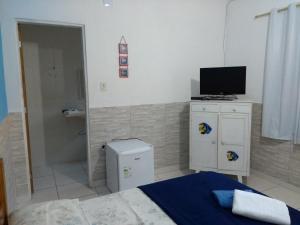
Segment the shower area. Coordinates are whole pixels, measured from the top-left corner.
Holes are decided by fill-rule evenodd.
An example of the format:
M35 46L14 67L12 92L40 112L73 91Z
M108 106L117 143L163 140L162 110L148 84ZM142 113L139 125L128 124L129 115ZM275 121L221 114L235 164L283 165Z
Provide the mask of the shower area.
M19 31L21 50L21 56L23 88L28 149L31 167L32 183L33 193L52 189L58 191L61 186L79 184L88 185L87 155L86 98L86 92L83 50L82 29L78 27L72 27L51 25L27 24L19 24Z

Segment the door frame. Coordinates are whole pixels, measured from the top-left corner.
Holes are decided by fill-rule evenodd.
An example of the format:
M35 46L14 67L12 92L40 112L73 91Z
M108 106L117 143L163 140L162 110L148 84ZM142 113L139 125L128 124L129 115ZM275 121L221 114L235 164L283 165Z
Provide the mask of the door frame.
M87 62L86 39L86 29L84 24L68 23L69 22L51 21L40 20L28 19L16 19L15 23L16 27L17 35L17 42L16 44L19 51L18 57L19 57L18 61L19 71L20 77L19 77L21 85L20 86L22 95L21 99L23 107L22 113L24 128L25 126L24 132L24 136L26 152L29 166L29 176L31 192L33 192L32 173L31 153L29 136L29 132L28 119L26 115L27 99L26 93L25 76L23 56L22 48L20 44L21 38L19 30L19 25L23 24L38 25L53 26L68 27L79 28L81 29L82 49L84 80L85 80L85 101L86 119L85 117L86 123L86 149L88 169L88 174L89 186L93 186L91 167L90 144L90 123L89 125L90 117L89 106L88 77Z

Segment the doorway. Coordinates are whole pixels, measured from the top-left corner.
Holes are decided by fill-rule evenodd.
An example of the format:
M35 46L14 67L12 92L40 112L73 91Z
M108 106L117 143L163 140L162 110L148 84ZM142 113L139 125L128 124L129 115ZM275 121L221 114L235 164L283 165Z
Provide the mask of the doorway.
M58 198L81 197L79 196L67 196L62 190L78 185L87 186L89 182L88 169L88 165L87 108L87 89L85 69L83 33L82 27L26 23L18 23L20 46L20 50L25 111L26 128L33 198L36 192L42 195L53 196L46 200L53 200Z

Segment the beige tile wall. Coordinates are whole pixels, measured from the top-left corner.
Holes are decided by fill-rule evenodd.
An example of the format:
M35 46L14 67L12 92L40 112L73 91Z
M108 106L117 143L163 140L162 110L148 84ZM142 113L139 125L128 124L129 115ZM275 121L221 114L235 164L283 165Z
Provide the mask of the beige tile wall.
M7 194L9 213L30 198L30 192L28 182L28 167L27 163L25 147L23 131L22 118L21 113L10 113L6 118L0 125L0 157L4 159L5 172L6 178Z
M9 148L12 152L12 160L13 170L15 178L16 192L16 202L17 206L21 205L28 200L30 200L31 194L30 195L29 174L29 168L27 154L27 149L25 145L23 125L22 117L22 113L10 113L9 116L10 121L9 132Z
M184 168L188 168L188 140L189 114L188 103L175 103L173 104L148 105L91 109L90 123L91 147L91 162L93 181L105 179L105 153L101 149L102 145L115 138L124 138L135 137L140 138L155 145L155 168L157 169L173 165L177 165ZM284 181L300 186L300 146L294 145L290 142L274 140L261 137L261 122L262 104L254 104L253 109L251 155L251 167L264 173L278 178Z
M105 180L105 153L102 149L102 145L113 139L124 138L139 138L154 145L155 149L155 167L157 171L167 167L175 167L184 169L188 168L189 134L189 110L188 103L173 103L171 104L141 105L135 106L99 108L90 110L90 147L92 175L94 184L101 183ZM252 139L251 154L251 167L264 173L278 178L284 181L300 186L300 146L295 146L290 142L278 141L261 137L261 112L262 106L259 104L254 104L253 109ZM21 113L12 113L0 124L0 154L5 160L9 201L10 208L25 201L30 197L27 179L27 169Z
M289 141L282 141L265 138L261 137L262 110L262 104L254 104L253 109L252 135L251 158L251 167L264 173L280 179L287 182L300 186L300 145L293 145L293 143Z
M183 169L188 168L189 130L189 107L187 103L174 103L170 104L143 105L135 106L99 108L90 110L90 135L92 179L95 184L99 181L105 179L105 153L102 149L102 145L114 139L135 138L139 138L154 145L155 163L155 168L157 169L169 166L177 165Z
M15 207L16 203L15 186L15 178L13 170L12 155L12 151L9 150L9 134L8 130L11 123L11 119L8 115L0 124L0 156L4 161L4 165L6 181L7 199L9 211L12 211Z

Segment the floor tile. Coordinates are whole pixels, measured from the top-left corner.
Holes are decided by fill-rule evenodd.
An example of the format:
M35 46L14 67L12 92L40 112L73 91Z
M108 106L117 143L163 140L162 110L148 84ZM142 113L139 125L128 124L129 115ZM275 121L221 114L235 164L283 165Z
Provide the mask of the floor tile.
M48 201L55 200L59 199L57 193L56 188L48 188L50 189L45 189L37 191L32 195L32 199L30 203L36 203Z
M179 170L179 166L177 165L173 165L171 166L163 167L155 169L155 174L157 175L165 173L169 173L174 171L178 171Z
M85 172L89 171L88 170L88 166L87 162L81 162L81 166L82 166Z
M290 206L296 208L300 208L300 196L298 192L295 192L286 188L281 187L277 187L268 190L264 192L267 195L273 198L283 201Z
M251 176L253 175L269 182L276 184L281 187L288 189L292 191L297 192L300 194L300 187L286 182L277 178L273 177L272 177L261 172L255 170L251 170Z
M95 188L95 189L98 195L101 196L106 195L111 193L107 187L105 186L98 186L96 187Z
M34 184L35 192L32 197L31 203L35 203L40 202L61 199L67 199L78 198L82 201L99 196L110 194L109 190L105 185L105 180L99 182L98 186L94 188L90 188L86 185L88 184L87 166L86 162L76 162L74 163L67 163L55 165L52 169L48 167L38 167L33 170L34 177ZM277 179L255 171L251 172L251 176L247 178L247 185L270 196L271 197L282 200L292 207L300 209L300 188L292 185L287 184ZM174 166L158 169L155 175L156 180L165 180L186 175L192 172L188 170L180 170Z
M59 199L69 199L78 198L84 196L95 194L97 194L95 190L92 188L90 188L86 185L78 183L74 184L71 184L63 186L59 186L57 187Z
M161 180L160 179L159 175L158 174L156 175L155 176L154 180L157 181Z
M32 172L33 178L37 178L42 177L54 175L53 174L51 167L43 166L39 166L41 167L34 167L32 168Z
M166 173L158 174L158 175L159 180L165 180L174 178L183 176L187 174L187 172L186 171L182 171L179 170L175 171Z
M33 180L34 190L37 191L43 189L51 188L55 187L55 182L53 176L45 176L47 177L43 177L35 178Z
M67 172L57 172L55 171L54 175L56 184L57 186L61 186L69 184L77 183L88 184L88 178L87 174L83 171Z
M62 172L60 173L70 172L83 171L83 168L81 163L79 162L74 162L70 163L66 163L53 165L52 168L54 172Z
M93 195L90 195L79 197L79 201L83 201L98 197L100 197L96 194L91 194Z
M283 183L278 183L279 185L280 186L288 189L292 191L297 192L300 196L300 187L293 185L289 183L281 182Z
M252 188L258 191L263 192L269 189L273 188L278 187L278 185L274 183L260 177L254 175L250 175L252 176L247 177L246 181L246 185L247 185Z
M98 181L94 182L94 186L105 186L106 184L106 180L104 179L100 179L102 180L96 180Z

